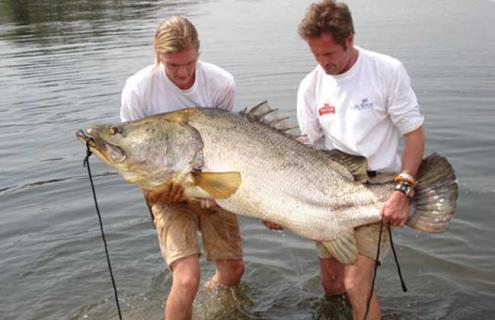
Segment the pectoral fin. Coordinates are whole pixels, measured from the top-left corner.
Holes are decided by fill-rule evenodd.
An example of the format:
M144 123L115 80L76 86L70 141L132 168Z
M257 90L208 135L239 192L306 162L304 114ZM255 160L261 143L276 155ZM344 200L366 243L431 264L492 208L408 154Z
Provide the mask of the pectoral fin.
M194 184L198 186L209 194L216 199L224 199L229 197L236 192L240 185L241 181L241 176L239 172L223 172L221 173L205 172L192 173L194 180Z
M321 241L322 244L331 254L334 257L343 264L352 264L356 261L358 256L358 252L356 240L354 234L354 230L352 230L347 232L342 236L334 240L325 241Z
M188 185L185 190L185 194L188 198L203 199L212 198L212 195L211 195L207 192L198 186L192 185Z

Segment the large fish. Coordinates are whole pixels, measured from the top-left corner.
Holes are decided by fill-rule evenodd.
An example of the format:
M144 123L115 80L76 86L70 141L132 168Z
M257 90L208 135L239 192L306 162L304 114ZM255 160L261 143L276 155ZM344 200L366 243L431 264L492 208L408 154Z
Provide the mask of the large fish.
M365 159L344 154L337 151L327 152L312 149L286 133L287 129L285 123L270 115L273 110L265 103L250 110L236 114L212 108L193 108L147 117L141 120L113 125L99 125L77 133L78 138L89 146L100 158L113 167L129 182L148 190L160 189L172 182L183 185L190 197L212 197L222 207L234 213L274 222L305 238L323 241L327 247L341 262L348 263L355 261L357 254L354 232L355 227L381 221L380 208L393 191L394 182L372 184L368 182ZM407 225L418 230L429 232L441 232L446 230L455 210L458 189L453 169L445 158L435 154L424 159L417 178L416 194L410 204L410 215Z

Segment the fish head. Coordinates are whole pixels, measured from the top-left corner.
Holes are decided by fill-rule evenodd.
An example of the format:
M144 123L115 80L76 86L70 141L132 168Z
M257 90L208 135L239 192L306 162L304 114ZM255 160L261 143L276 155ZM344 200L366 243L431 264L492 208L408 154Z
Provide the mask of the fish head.
M116 169L128 182L136 184L145 189L151 189L166 182L171 178L179 174L201 169L203 164L202 151L203 144L201 137L197 131L186 123L172 121L159 117L149 117L141 120L112 125L99 125L83 130L79 130L76 135L80 141L84 143L100 158L106 163Z

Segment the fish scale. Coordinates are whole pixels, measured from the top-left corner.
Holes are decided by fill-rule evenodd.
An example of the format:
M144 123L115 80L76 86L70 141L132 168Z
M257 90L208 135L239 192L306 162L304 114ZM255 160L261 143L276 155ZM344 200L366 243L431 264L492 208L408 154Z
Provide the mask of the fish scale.
M213 197L220 206L234 213L273 222L305 238L323 241L341 263L352 263L358 257L353 231L356 227L380 221L380 208L394 190L393 180L378 184L371 183L366 171L367 164L364 158L344 154L338 150L326 151L315 150L301 143L300 138L287 134L289 127L284 121L279 121L267 104L261 104L253 109L236 114L217 109L205 108L192 108L148 117L141 120L115 125L99 125L77 133L78 138L108 164L112 166L128 181L148 190L168 191L172 183L182 185L187 196L194 197ZM445 158L437 154L433 154L424 159L418 173L416 195L410 202L408 226L425 232L444 232L448 227L448 223L455 211L458 188L453 168Z
M350 228L380 220L379 209L381 204L374 193L364 187L346 179L332 170L330 160L320 153L268 127L256 122L249 122L235 114L225 113L220 117L208 117L209 113L217 114L213 108L199 111L205 116L192 117L188 123L199 132L204 144L203 152L206 160L204 170L209 171L237 171L241 173L242 182L236 193L228 199L217 201L223 208L255 218L265 219L278 223L304 237L316 240L330 240L335 239ZM366 213L350 219L349 213L361 211ZM356 205L365 206L367 210L355 210ZM225 132L229 132L229 138L225 139Z

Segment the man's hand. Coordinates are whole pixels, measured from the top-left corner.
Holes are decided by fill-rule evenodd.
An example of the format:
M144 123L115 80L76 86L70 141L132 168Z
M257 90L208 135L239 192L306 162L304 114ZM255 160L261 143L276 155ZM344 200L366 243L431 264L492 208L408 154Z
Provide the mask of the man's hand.
M220 208L213 198L208 198L204 199L200 199L200 204L201 208L206 210L207 212L212 214L217 212Z
M157 189L151 190L143 190L145 198L148 204L151 205L158 203L171 204L185 201L186 199L184 195L184 187L178 184L171 182L165 186Z
M382 217L385 224L389 224L398 227L402 227L407 223L408 217L409 199L400 192L398 191L394 191L387 201L386 201L382 207L381 212Z
M283 227L281 225L271 222L267 220L261 220L261 221L267 228L271 230L275 230L280 231L278 230L283 230Z
M220 208L213 198L207 198L203 199L200 199L200 204L203 209L206 209L217 210Z
M189 208L193 211L198 213L201 212L212 214L216 213L221 207L217 204L213 198L191 198L187 199L187 204Z

